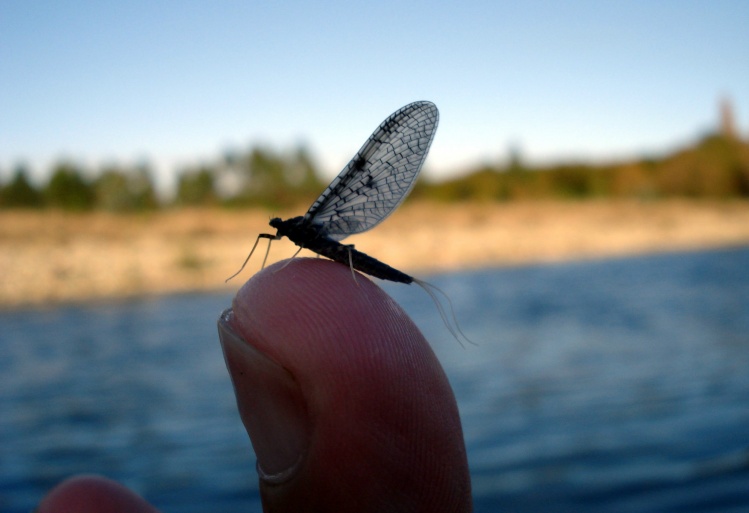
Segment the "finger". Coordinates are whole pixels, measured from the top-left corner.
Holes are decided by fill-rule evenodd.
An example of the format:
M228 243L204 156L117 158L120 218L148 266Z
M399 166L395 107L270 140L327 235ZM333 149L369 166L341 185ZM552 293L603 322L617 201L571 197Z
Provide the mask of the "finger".
M46 495L36 510L37 513L56 513L65 512L88 513L158 513L158 510L149 504L141 497L118 483L100 476L86 475L71 478L59 484Z
M266 510L283 511L469 511L471 507L469 475L461 426L454 396L442 368L422 334L397 304L378 287L360 275L355 282L346 266L322 260L296 259L264 269L243 286L233 302L233 309L220 319L219 326L226 363L235 389L239 411L257 454L263 502Z

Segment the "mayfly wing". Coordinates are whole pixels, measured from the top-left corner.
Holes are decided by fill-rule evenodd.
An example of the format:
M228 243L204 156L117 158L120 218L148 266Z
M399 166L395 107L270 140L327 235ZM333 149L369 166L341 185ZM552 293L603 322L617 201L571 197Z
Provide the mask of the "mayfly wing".
M413 187L423 164L436 131L439 116L436 106L432 102L421 101L412 103L396 111L377 128L354 157L313 204L305 216L306 220L320 227L322 233L335 240L339 241L349 235L369 230L384 220L405 198Z

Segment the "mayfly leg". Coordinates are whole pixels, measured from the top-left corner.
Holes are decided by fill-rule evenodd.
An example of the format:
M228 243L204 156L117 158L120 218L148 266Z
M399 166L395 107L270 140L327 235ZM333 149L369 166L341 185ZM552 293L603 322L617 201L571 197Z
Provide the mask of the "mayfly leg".
M278 272L282 270L288 265L289 265L294 258L299 254L304 247L300 246L298 250L293 254L291 258L287 260L287 261L281 268L274 271L274 273Z
M345 245L347 249L349 258L350 269L352 274L353 279L357 286L359 285L355 274L353 263L352 250L353 250L355 245L351 244L349 245Z
M224 281L227 282L236 276L241 273L249 261L255 250L257 246L260 239L265 238L269 239L268 247L267 247L264 259L262 265L263 269L268 258L270 247L272 240L277 240L280 238L275 235L267 234L259 234L251 250L246 259L238 271Z

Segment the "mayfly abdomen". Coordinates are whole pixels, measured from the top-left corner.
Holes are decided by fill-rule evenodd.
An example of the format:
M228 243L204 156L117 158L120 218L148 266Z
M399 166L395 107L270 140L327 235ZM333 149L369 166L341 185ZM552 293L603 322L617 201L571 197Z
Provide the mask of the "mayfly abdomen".
M414 279L410 276L361 252L352 249L353 266L355 269L380 279L407 284L413 283Z
M338 262L351 267L365 274L381 279L407 284L413 283L414 279L410 276L368 255L353 248L352 246L339 243L335 241L327 239L316 239L307 249Z

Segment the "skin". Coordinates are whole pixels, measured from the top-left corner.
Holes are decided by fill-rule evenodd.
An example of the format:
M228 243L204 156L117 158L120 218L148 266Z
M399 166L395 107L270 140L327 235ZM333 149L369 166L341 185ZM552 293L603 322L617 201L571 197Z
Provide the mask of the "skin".
M354 280L348 267L327 260L299 258L277 263L254 276L238 292L231 309L219 319L219 333L225 360L234 388L240 415L255 449L264 511L453 512L471 512L470 482L463 437L455 399L442 368L424 337L400 307L377 286L360 274ZM118 484L97 476L80 476L61 483L42 500L38 512L156 512L140 497Z

